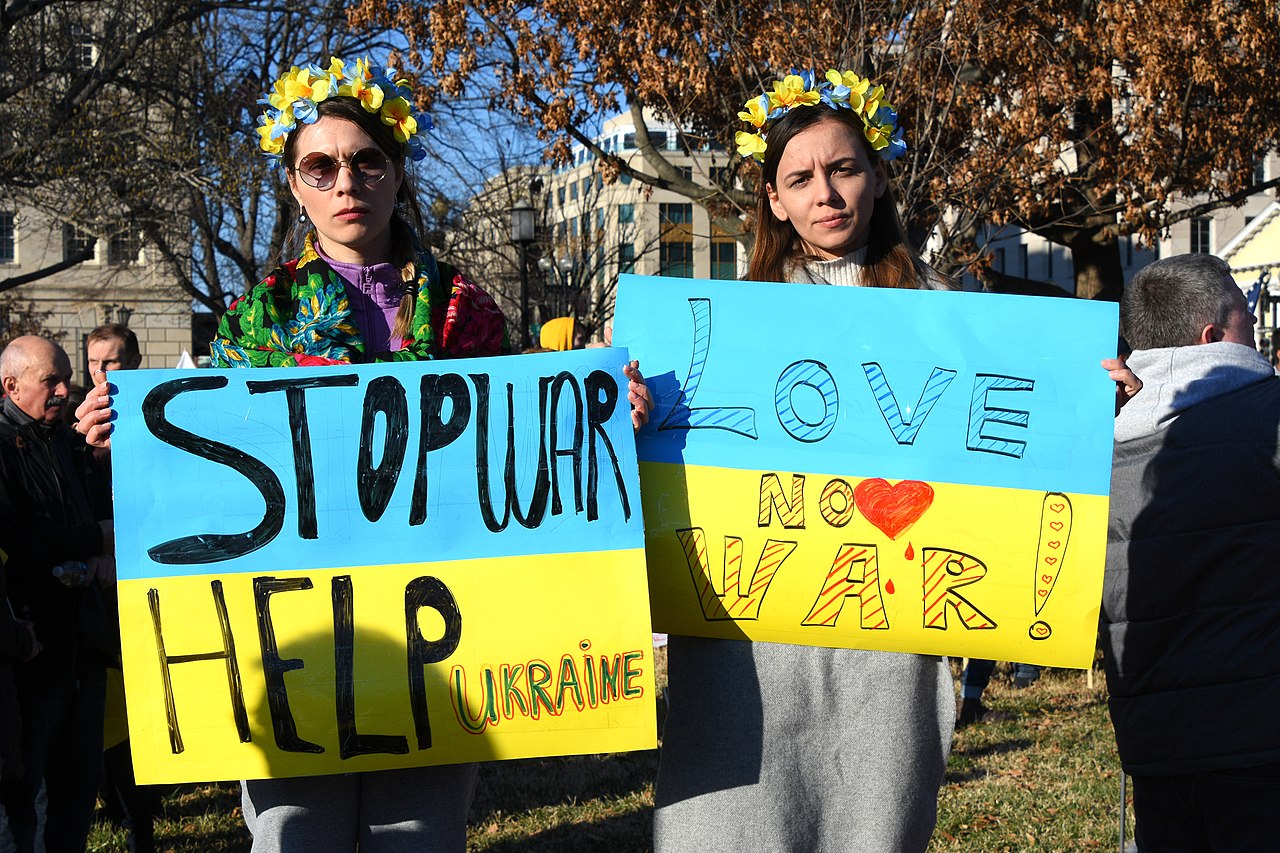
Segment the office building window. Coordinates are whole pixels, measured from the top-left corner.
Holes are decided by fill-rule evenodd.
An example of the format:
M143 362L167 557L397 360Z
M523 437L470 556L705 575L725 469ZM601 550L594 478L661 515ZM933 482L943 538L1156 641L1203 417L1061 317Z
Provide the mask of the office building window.
M96 47L93 40L92 35L88 29L79 25L72 25L70 29L70 52L69 56L71 67L78 70L89 70L93 68L96 58Z
M1021 244L1019 248L1021 264L1021 271L1024 278L1030 278L1029 265L1029 247L1025 244Z
M660 267L659 274L665 276L690 278L693 274L693 244L691 240L662 240L660 244Z
M625 243L619 245L619 273L633 273L635 269L635 247L633 243Z
M692 203L661 203L660 208L660 221L662 225L691 224L693 219Z
M693 178L693 171L691 165L677 165L675 168L679 174L684 180L692 182Z
M80 258L84 260L93 260L96 253L96 237L83 231L68 222L63 224L63 254L64 260L70 260L74 258Z
M596 213L596 226L598 230L603 230L605 226L606 213L604 208L597 208Z
M571 201L577 200L578 196L578 185L576 180L569 185L569 197Z
M14 263L16 259L16 229L14 212L0 211L0 263Z
M628 185L632 183L632 177L630 174L623 172L619 177L620 182L624 185Z
M629 203L627 204L621 204L617 206L619 224L625 224L634 223L634 205Z
M711 279L732 280L737 279L737 244L732 241L721 241L711 243Z
M591 190L592 178L589 176L582 179L582 194L584 199L588 198Z
M578 219L575 217L569 220L569 228L570 236L576 238L579 234L579 230Z
M563 207L566 199L566 189L564 186L560 186L557 191L557 202L558 206Z
M1197 217L1190 220L1190 253L1211 253L1211 233L1210 229L1211 219L1207 217Z
M141 239L138 232L132 229L119 232L111 236L108 246L108 263L114 265L126 265L137 261L141 248Z

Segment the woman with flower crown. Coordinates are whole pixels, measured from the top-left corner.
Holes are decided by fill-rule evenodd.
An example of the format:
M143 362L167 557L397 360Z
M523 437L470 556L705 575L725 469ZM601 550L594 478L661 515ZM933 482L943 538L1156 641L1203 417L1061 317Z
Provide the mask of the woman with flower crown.
M422 135L431 125L429 117L412 109L411 90L388 69L377 68L364 59L351 63L334 58L327 67L292 68L273 85L257 128L262 153L281 162L299 214L280 265L226 311L210 349L218 367L279 367L496 355L505 349L503 315L492 299L456 269L435 259L422 244L423 222L405 161L426 156ZM475 785L478 765L464 764L340 775L243 781L243 809L256 853L359 850L363 853L464 851L467 813ZM77 428L94 447L109 447L112 414L105 374L97 374L95 387L77 412ZM646 422L651 403L636 361L624 366L635 428Z
M935 825L937 791L943 779L955 714L953 686L946 659L933 656L672 636L669 655L669 708L656 793L655 844L656 851L924 851ZM949 284L926 266L906 240L893 197L887 162L906 150L902 132L882 90L851 72L832 71L819 81L810 73L789 75L739 113L754 129L738 133L739 152L761 162L755 238L748 279L825 285L945 289Z
M334 58L328 68L293 68L275 83L257 128L263 153L282 158L290 191L300 211L289 243L295 247L283 264L225 312L210 350L216 366L284 366L494 355L503 350L504 318L493 300L457 270L436 261L420 242L423 225L412 182L405 174L406 158L420 159L426 154L421 138L431 121L411 108L411 92L392 73L361 60L350 65ZM243 811L256 851L359 850L364 851L463 850L466 818L478 768L473 763L331 776L243 781Z
M406 158L420 159L426 154L421 137L431 120L411 108L411 91L390 72L362 60L349 64L334 58L328 68L293 68L275 83L257 128L263 153L281 159L298 214L285 262L225 312L210 350L215 366L284 366L494 355L503 351L504 318L493 300L454 268L436 261L420 242L423 225L412 182L405 174ZM478 766L464 764L305 778L249 780L242 783L243 809L256 851L404 851L464 849L467 814Z

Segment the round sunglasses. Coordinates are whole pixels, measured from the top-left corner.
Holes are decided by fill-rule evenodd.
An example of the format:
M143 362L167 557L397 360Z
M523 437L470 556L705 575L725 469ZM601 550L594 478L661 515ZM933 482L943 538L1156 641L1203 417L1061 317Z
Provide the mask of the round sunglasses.
M302 157L294 171L303 182L319 190L327 190L335 184L341 167L347 167L355 179L367 186L375 184L382 180L390 170L390 161L382 151L371 146L356 152L347 160L340 160L321 152L313 152Z

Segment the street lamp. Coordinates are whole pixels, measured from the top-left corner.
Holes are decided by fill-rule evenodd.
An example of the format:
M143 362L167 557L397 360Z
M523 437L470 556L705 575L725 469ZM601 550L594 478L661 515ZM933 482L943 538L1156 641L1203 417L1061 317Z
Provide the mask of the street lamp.
M521 300L521 330L520 337L522 350L530 346L528 294L527 260L528 248L535 238L535 209L529 198L520 198L511 206L510 213L511 239L518 245L520 258Z

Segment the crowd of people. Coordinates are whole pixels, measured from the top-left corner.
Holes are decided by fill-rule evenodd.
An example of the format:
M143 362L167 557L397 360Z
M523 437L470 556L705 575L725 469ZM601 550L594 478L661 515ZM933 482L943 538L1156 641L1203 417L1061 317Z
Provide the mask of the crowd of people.
M1117 383L1115 466L1101 636L1119 754L1133 781L1140 849L1266 850L1280 766L1280 737L1269 716L1280 696L1280 588L1266 562L1280 544L1280 502L1268 499L1280 483L1280 383L1253 344L1253 319L1225 264L1206 255L1156 261L1136 276L1121 307L1122 331L1134 351L1128 362L1106 360L1097 380ZM931 836L957 713L951 671L942 657L673 636L669 648L669 708L655 796L654 846L658 851L923 851ZM20 853L37 850L36 796L43 785L47 802L42 845L48 853L84 850L101 782L108 666L118 663L109 454L112 419L108 371L139 366L137 342L127 330L113 326L90 335L89 357L95 384L71 418L69 359L57 344L40 337L18 337L0 353L0 557L0 798ZM293 68L274 85L258 129L262 152L281 161L297 217L276 268L225 312L210 350L218 367L278 367L495 355L509 351L502 312L484 289L425 249L420 209L405 164L423 153L428 120L412 109L407 90L382 68L333 60L327 68ZM788 76L744 107L738 150L761 165L749 279L794 284L952 289L912 248L899 219L889 163L907 149L904 133L882 90L847 70ZM462 851L477 767L465 765L243 782L243 811L256 851ZM154 797L130 784L126 742L104 801L120 804L138 851L152 848ZM622 366L637 430L651 410L648 387L634 362ZM564 317L543 329L541 345L556 350L581 345L580 326ZM974 706L960 722L977 722L992 662L970 661ZM760 746L749 758L732 740L746 737Z

